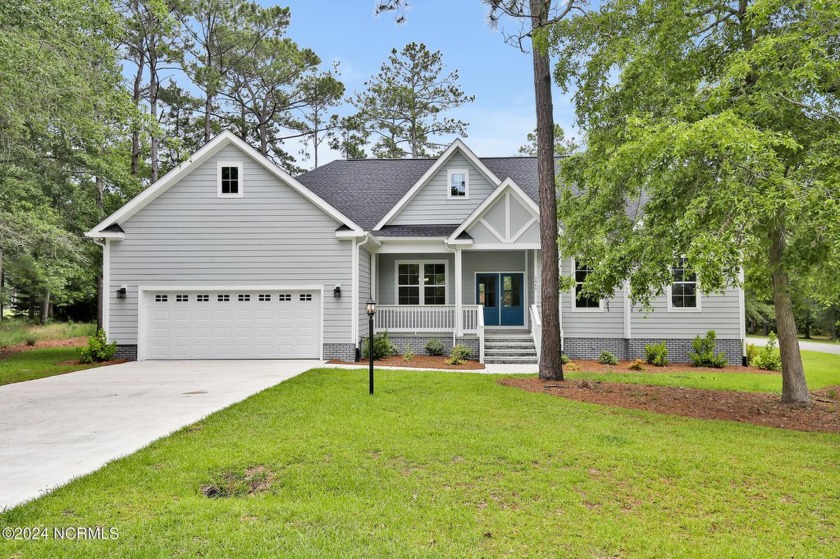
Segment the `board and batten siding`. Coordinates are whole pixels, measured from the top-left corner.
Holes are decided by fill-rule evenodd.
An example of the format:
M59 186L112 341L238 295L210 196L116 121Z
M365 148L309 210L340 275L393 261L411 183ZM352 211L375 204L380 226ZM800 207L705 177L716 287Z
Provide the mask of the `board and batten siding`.
M119 344L137 344L138 286L247 285L313 285L324 286L324 343L351 343L351 297L333 298L332 291L337 282L351 294L353 242L336 240L335 233L340 224L234 146L227 146L209 160L193 168L175 184L120 225L125 230L125 240L110 242L110 315L109 336ZM217 165L218 161L243 162L243 198L217 198ZM127 300L116 300L116 289L127 284Z
M633 338L678 339L694 338L698 335L703 336L710 330L715 330L718 339L740 339L739 289L730 287L722 294L701 294L701 311L668 311L667 299L664 295L655 298L653 302L653 312L647 312L635 307L631 314L631 330Z
M615 295L604 302L603 309L578 309L573 307L574 297L571 290L563 290L562 295L562 312L563 332L565 337L580 338L624 338L624 298L623 291L618 291ZM561 274L571 277L574 273L572 259L563 257L561 261Z
M369 330L368 318L366 309L367 299L373 299L373 295L371 291L371 254L366 248L359 248L359 280L358 303L358 330L360 337L367 337Z
M436 174L429 179L406 205L389 223L393 225L439 224L460 224L474 211L496 187L460 153L456 152L451 155ZM449 169L467 169L469 173L468 199L458 198L448 198L448 174Z

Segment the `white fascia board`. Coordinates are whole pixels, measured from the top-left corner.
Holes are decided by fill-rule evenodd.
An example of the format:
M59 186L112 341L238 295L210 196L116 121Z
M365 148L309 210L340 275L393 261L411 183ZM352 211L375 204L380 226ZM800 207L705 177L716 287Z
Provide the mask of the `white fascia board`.
M283 181L337 221L356 231L362 232L362 228L288 174L272 163L245 142L229 131L223 131L191 156L160 179L135 197L88 232L87 237L101 237L101 230L109 226L129 218L161 194L190 171L192 167L198 166L226 146L232 144L236 146L271 173Z
M470 163L471 163L495 186L499 186L501 181L475 154L462 140L456 139L438 158L435 162L388 213L377 224L373 230L376 231L389 223L419 191L441 168L445 162L456 150L460 150Z
M495 201L508 191L514 192L531 211L534 217L539 218L539 208L535 202L509 177L508 177L475 209L449 237L448 242L452 243L455 239L469 227L480 220L485 212L490 208Z
M125 239L125 233L115 232L103 232L93 233L92 231L84 233L84 236L90 238L102 239L121 240Z
M353 231L336 231L335 235L337 239L347 240L351 240L363 238L365 236L365 232L352 230Z

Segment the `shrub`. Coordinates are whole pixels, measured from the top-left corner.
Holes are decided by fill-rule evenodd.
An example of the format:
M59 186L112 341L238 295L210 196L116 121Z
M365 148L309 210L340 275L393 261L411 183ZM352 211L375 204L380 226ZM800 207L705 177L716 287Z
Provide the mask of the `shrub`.
M433 338L426 343L424 347L425 351L431 356L439 356L443 355L444 350L443 343L438 339Z
M618 361L613 353L605 350L600 353L598 361L599 363L609 365L617 365Z
M383 357L395 355L398 352L388 337L388 332L384 331L374 335L373 342L373 360L381 360ZM362 354L364 358L368 358L369 344L368 340L365 340L362 347Z
M638 371L643 371L645 370L644 366L643 366L645 362L644 361L640 359L636 359L628 368L631 370Z
M116 351L116 342L108 343L106 334L103 329L99 329L95 335L89 337L87 346L79 349L81 363L90 363L110 361L113 358Z
M36 345L37 340L35 337L31 336L26 338L25 343L26 345L31 347Z
M470 348L457 344L453 348L450 354L450 358L446 362L451 365L457 365L463 363L467 358L471 356L471 352Z
M764 370L780 371L782 367L780 352L776 348L777 338L775 333L771 332L768 338L770 338L765 347L758 351L755 360L755 365Z
M571 360L570 359L565 353L561 353L561 363L564 365L569 364Z
M746 355L747 365L752 365L754 364L760 350L753 344L747 344L746 349Z
M404 347L403 352L403 358L405 361L409 361L413 360L415 356L413 352L408 344L407 343Z
M695 367L707 367L722 368L728 363L724 353L715 354L716 341L716 332L713 330L709 330L704 339L698 335L692 342L693 351L689 353L689 359Z
M649 364L662 367L668 365L668 352L665 341L657 344L647 344L645 347L646 362Z

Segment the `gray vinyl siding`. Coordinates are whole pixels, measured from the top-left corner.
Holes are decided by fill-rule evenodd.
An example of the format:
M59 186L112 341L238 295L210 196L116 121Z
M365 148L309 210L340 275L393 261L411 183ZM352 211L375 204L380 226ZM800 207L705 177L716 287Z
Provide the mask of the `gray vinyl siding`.
M701 311L668 311L666 296L657 297L654 301L654 312L646 313L636 307L631 314L631 333L633 338L678 338L693 338L698 335L703 336L709 330L715 330L718 339L741 339L739 306L740 302L738 289L730 288L723 294L701 295Z
M624 338L624 297L622 291L617 292L614 296L606 301L603 310L579 309L573 309L573 296L571 290L563 290L561 294L561 300L563 332L565 337L582 338ZM561 264L561 274L568 276L573 276L572 258L563 258Z
M332 290L337 282L350 294L352 289L352 242L336 240L335 231L340 224L234 146L227 146L209 160L194 168L166 191L120 225L125 231L125 240L111 242L110 276L110 337L122 345L137 344L138 286L233 285L318 285L324 288L324 343L351 343L351 297L333 298ZM243 165L243 198L217 198L217 161L241 161ZM128 286L127 300L116 300L115 292L123 283Z
M386 305L397 305L396 290L396 261L403 261L413 262L418 261L445 261L447 265L447 274L446 295L448 304L455 304L455 298L454 279L455 275L454 266L454 255L450 253L425 253L421 258L414 253L404 254L380 254L377 269L377 287L379 294L379 303Z
M391 220L390 224L397 225L428 224L460 224L469 216L494 189L494 185L460 153L454 153L440 169L417 193L399 213ZM468 199L448 199L447 169L468 169L469 173Z
M371 290L371 254L366 248L360 248L359 261L359 270L358 313L359 335L362 337L367 336L369 328L366 307L367 300L373 297Z

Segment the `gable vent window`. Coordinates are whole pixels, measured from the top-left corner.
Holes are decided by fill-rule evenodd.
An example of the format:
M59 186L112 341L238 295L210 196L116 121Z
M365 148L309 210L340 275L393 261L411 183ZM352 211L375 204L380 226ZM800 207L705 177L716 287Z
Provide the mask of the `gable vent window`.
M176 302L188 302L189 300L189 295L183 294L179 294L177 295L176 296Z
M238 297L238 301L242 302L246 302L250 301L250 295L248 294L239 294Z
M203 294L201 294L196 296L196 300L199 302L209 302L209 295Z
M243 193L243 166L241 162L218 162L218 197L242 197Z
M261 302L271 301L271 295L269 294L259 294L258 299Z
M230 300L230 296L229 294L225 294L223 295L218 295L217 297L217 301L222 302L229 302Z
M300 294L300 301L312 301L312 294Z
M278 297L278 301L283 302L290 302L291 300L291 294L279 294Z
M156 294L155 297L155 302L167 302L168 300L168 296L164 294Z
M467 169L453 169L448 171L448 198L468 199L469 195L469 174Z

